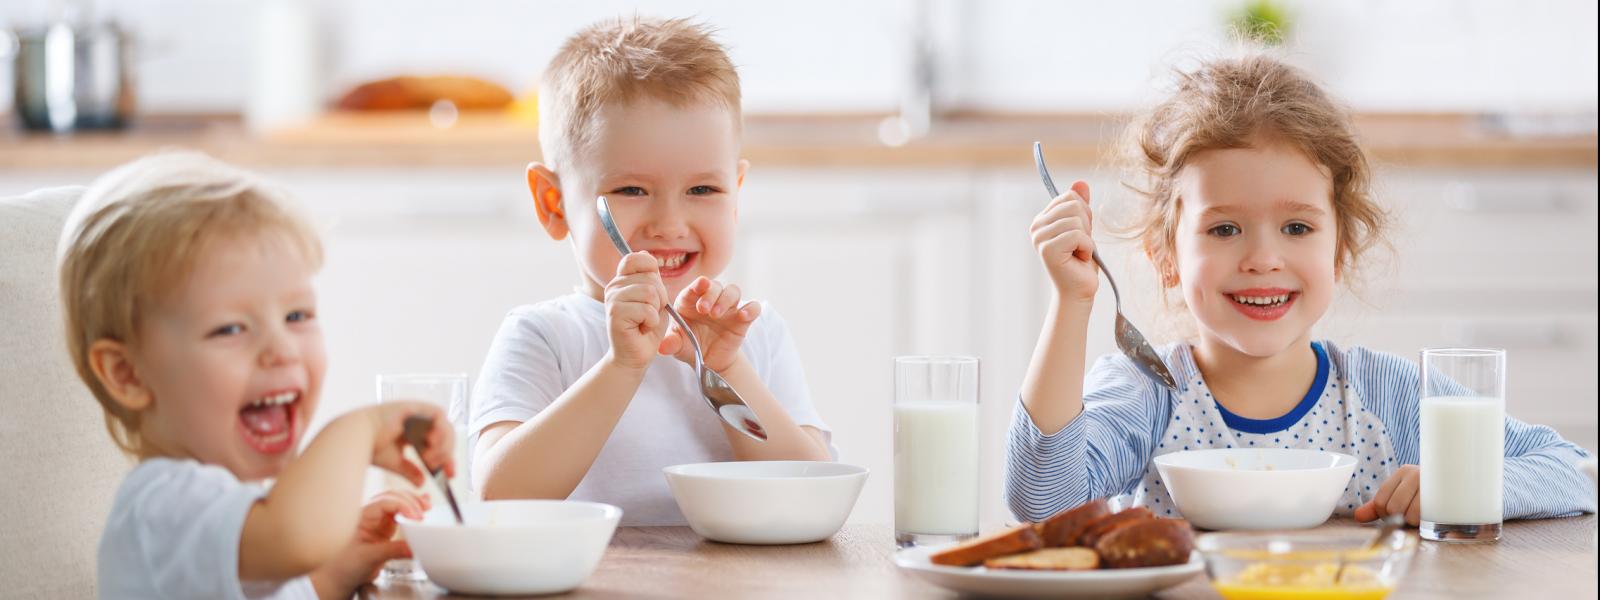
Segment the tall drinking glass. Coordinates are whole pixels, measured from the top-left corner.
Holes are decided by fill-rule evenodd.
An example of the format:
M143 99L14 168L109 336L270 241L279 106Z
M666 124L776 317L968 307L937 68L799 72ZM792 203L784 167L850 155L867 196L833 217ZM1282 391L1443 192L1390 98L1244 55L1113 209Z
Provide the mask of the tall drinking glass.
M467 414L465 409L468 398L468 377L464 374L379 374L377 378L377 393L379 402L404 401L417 401L437 404L448 414ZM426 579L426 574L409 559L397 559L386 562L382 571L384 578L419 581ZM466 448L465 423L441 423L437 425L455 426L455 445L453 453L459 473L464 473ZM425 488L418 488L400 476L386 471L384 475L384 489L420 493L430 489L433 484L427 483ZM424 473L429 472L412 449L406 448L405 456L417 464ZM436 508L445 505L439 491L428 494Z
M1436 541L1492 542L1499 539L1503 517L1503 483L1506 351L1497 349L1444 348L1422 350L1420 438L1420 537Z
M894 432L895 538L900 547L941 543L974 537L978 532L979 502L979 360L971 357L909 356L895 358Z

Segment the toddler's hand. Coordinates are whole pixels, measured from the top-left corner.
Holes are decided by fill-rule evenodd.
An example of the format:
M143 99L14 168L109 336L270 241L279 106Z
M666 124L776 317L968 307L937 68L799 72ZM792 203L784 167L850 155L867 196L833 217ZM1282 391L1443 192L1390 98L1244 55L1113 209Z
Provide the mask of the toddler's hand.
M608 330L614 359L622 366L644 370L656 356L666 334L670 318L665 313L665 307L670 300L659 273L659 262L647 252L635 252L622 258L615 278L608 283L605 290Z
M761 305L754 301L740 304L740 289L734 285L728 285L701 276L681 292L674 305L699 339L707 368L720 372L725 371L738 357L743 340L752 323L759 317ZM673 356L693 366L693 347L675 323L660 344L660 353Z
M1420 468L1416 465L1404 465L1383 482L1372 500L1356 508L1354 518L1359 522L1367 522L1393 514L1403 514L1407 524L1417 527L1420 523Z
M363 508L357 528L356 543L369 543L386 542L393 538L398 527L396 515L419 521L432 505L427 494L417 494L406 491L388 490L375 495Z
M1060 297L1065 300L1092 302L1098 283L1098 272L1092 258L1095 246L1092 236L1092 213L1088 204L1089 188L1086 182L1080 180L1073 183L1068 192L1052 200L1033 220L1030 229L1032 241Z
M405 438L405 422L408 417L419 416L431 419L433 424L427 435L427 447L417 452L428 470L443 468L449 476L454 476L453 451L454 445L453 430L442 408L432 403L399 401L384 403L364 410L373 420L375 435L372 459L372 464L398 474L417 486L424 486L426 474L411 461L405 458L404 449L410 445Z
M311 573L312 584L319 590L319 595L345 597L353 594L361 585L373 581L385 562L392 559L409 558L413 556L405 540L393 540L397 525L395 518L396 514L419 520L430 505L427 496L395 491L385 491L374 497L363 507L354 538L348 546L331 560ZM320 594L326 589L330 594Z

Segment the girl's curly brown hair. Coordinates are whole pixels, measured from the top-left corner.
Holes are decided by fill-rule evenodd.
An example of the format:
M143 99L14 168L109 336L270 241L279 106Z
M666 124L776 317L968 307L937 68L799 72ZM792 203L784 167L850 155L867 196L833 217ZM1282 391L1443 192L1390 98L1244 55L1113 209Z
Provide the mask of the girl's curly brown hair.
M1358 141L1350 115L1300 70L1264 53L1252 52L1242 57L1210 60L1191 71L1178 70L1174 93L1147 113L1135 119L1125 132L1124 151L1136 181L1126 184L1143 201L1130 232L1154 264L1162 286L1170 288L1178 284L1174 251L1175 234L1181 201L1176 184L1177 177L1196 154L1207 150L1249 147L1264 136L1290 144L1327 171L1331 181L1331 203L1337 226L1336 272L1347 277L1360 256L1381 240L1390 218L1371 196L1371 166Z

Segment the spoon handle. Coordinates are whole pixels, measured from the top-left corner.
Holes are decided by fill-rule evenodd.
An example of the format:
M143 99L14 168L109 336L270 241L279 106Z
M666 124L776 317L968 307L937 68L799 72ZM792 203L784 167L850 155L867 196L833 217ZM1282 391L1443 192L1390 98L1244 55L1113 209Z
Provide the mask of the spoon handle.
M419 415L414 415L406 418L403 424L403 436L409 444L417 450L419 456L428 448L427 435L435 423L433 418ZM442 491L449 504L458 523L464 525L464 519L442 467L431 469L430 474L436 484Z
M602 226L619 252L625 256L632 253L632 251L620 232L609 209L608 199L602 196L597 198L597 207ZM669 303L665 307L669 315L679 326L689 340L694 349L696 374L702 370L703 358L701 347L696 335L674 307Z

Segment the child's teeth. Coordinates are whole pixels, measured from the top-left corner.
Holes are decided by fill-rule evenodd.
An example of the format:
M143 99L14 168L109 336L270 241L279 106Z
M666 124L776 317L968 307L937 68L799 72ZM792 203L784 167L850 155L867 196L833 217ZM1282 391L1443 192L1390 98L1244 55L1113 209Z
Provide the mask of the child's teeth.
M290 391L264 397L254 401L251 405L255 407L287 404L297 399L298 393Z

